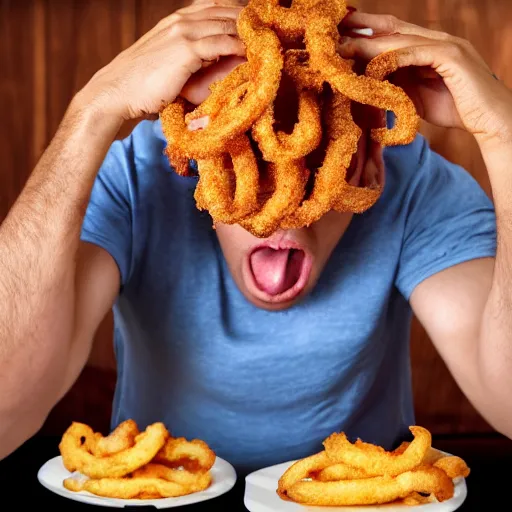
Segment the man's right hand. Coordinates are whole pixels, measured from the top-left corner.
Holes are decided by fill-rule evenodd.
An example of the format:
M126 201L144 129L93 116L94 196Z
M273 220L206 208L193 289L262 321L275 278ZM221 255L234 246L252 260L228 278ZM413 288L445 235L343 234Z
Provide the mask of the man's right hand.
M116 57L110 64L98 71L78 95L81 105L92 105L122 121L158 113L165 104L173 101L180 93L195 104L204 100L208 93L208 86L213 80L224 75L240 62L245 53L245 47L238 37L236 23L241 8L200 4L182 9L165 18L134 44ZM228 58L210 66L204 66L222 57ZM188 80L199 71L192 81Z

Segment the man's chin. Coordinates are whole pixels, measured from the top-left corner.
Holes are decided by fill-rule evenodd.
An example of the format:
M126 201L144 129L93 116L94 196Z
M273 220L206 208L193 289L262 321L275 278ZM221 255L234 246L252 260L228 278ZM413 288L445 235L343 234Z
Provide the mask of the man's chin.
M308 295L309 291L309 287L302 292L294 298L290 300L274 300L270 302L263 300L259 297L251 293L244 287L241 291L244 296L250 303L256 307L267 311L274 312L283 311L291 308L300 302Z

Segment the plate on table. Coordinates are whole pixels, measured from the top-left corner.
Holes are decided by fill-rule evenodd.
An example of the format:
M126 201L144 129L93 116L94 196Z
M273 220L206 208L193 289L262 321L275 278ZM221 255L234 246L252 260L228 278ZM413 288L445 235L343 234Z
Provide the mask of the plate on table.
M414 506L414 507L402 504L392 504L369 506L353 506L333 507L307 506L281 499L276 492L278 481L283 474L295 461L272 466L253 472L246 477L246 484L244 502L247 509L251 512L335 512L403 512L408 509L420 512L451 512L457 510L463 503L467 495L467 486L464 478L458 478L454 480L455 488L453 497L441 503L437 502Z
M77 501L93 505L108 507L121 508L128 506L153 506L157 508L167 508L183 506L208 500L226 493L232 489L236 481L236 472L232 465L218 456L211 470L212 482L209 488L203 491L179 497L141 500L143 499L120 499L97 496L85 491L75 492L67 490L63 485L63 480L69 477L74 476L81 478L87 478L75 473L71 473L64 467L61 456L57 456L44 464L40 469L37 476L40 483L49 490L61 496Z

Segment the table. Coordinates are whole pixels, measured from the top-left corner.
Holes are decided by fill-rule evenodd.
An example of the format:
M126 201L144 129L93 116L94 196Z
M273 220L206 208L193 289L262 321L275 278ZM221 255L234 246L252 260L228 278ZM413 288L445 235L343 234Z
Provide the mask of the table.
M502 439L497 443L488 443L488 440L467 440L451 439L434 442L435 447L462 456L471 468L472 472L467 482L468 488L468 497L459 512L486 512L511 510L510 505L506 503L508 492L512 484L512 442ZM58 454L58 438L35 436L7 458L0 462L0 489L9 502L18 503L5 509L3 503L0 509L12 511L23 510L33 511L47 509L63 509L70 512L92 510L99 508L63 498L50 492L40 485L37 479L37 472L46 461ZM247 512L243 504L244 478L240 476L233 490L218 498L204 502L175 509L190 512L197 512L210 510L235 511ZM156 509L149 507L132 507L140 512Z

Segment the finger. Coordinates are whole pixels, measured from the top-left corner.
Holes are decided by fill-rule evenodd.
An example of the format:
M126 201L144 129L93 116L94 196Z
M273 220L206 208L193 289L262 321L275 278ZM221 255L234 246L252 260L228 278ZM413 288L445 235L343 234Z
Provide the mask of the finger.
M235 7L225 8L217 6L205 9L204 5L201 5L201 10L197 9L199 6L195 5L197 12L189 16L182 16L177 12L163 19L151 30L142 36L133 46L140 47L155 36L159 37L163 32L167 32L172 27L177 27L178 32L182 32L191 33L187 26L194 21L215 21L222 30L222 24L226 24L228 33L232 31L233 23L236 22L240 9ZM221 31L219 33L226 33Z
M411 66L418 68L423 68L428 67L436 71L441 77L446 78L453 76L455 69L460 66L463 60L463 56L457 47L434 43L417 46L410 46L394 49L394 53L396 60L396 65L398 69L405 68ZM373 65L370 62L369 69Z
M206 19L208 20L188 21L181 23L179 22L174 25L170 29L174 35L180 35L190 40L194 41L212 36L221 35L237 36L237 25L235 20L231 19Z
M194 5L192 6L178 11L174 14L182 15L188 19L223 18L237 19L242 9L241 7L224 5L213 5L209 6L201 5Z
M338 51L342 57L347 59L358 58L365 60L370 60L385 52L411 47L435 44L435 41L418 36L410 35L411 36L401 35L390 35L373 38L344 38L342 42L338 47Z
M245 46L238 38L228 35L213 35L195 41L192 43L192 47L198 57L203 61L212 61L225 56L245 56Z
M180 95L191 103L197 105L203 102L210 95L209 87L212 83L221 80L231 72L237 66L246 61L243 57L223 57L217 62L208 67L201 70L192 76L182 90Z
M377 36L398 34L407 35L413 35L436 40L447 40L453 37L446 33L435 31L403 21L391 15L381 15L356 12L348 14L343 23L343 28L357 35L370 36L368 37Z

